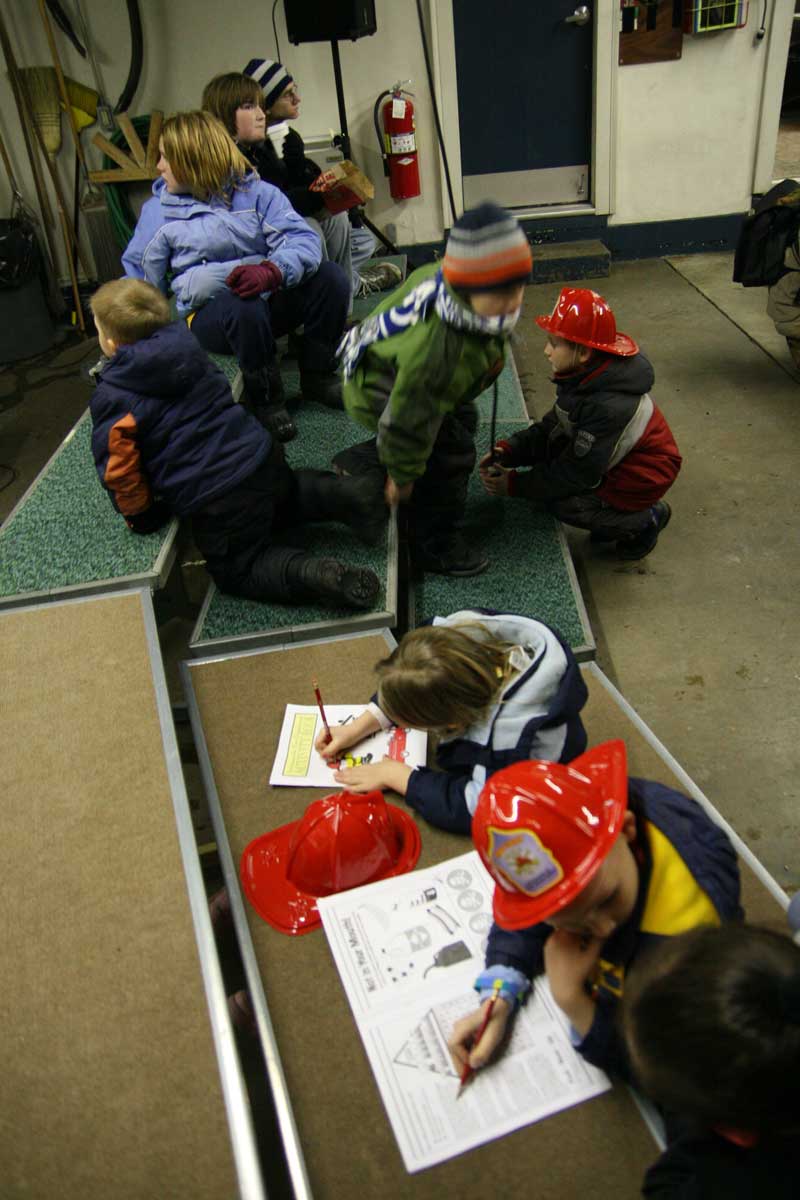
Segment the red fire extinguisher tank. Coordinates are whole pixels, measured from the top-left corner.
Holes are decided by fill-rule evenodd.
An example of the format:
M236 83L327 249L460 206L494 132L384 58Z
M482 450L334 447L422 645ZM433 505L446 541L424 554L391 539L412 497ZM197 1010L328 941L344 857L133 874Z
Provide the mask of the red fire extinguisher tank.
M386 157L389 169L390 193L395 200L409 199L420 195L419 165L415 131L414 106L408 94L395 88L382 107L381 115Z

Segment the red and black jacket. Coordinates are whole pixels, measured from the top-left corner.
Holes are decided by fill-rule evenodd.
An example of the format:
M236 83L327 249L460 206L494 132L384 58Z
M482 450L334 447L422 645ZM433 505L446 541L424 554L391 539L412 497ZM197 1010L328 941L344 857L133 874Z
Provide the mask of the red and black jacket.
M627 358L606 355L592 360L587 369L557 378L557 402L542 419L503 442L503 466L532 468L528 471L514 472L510 480L510 494L534 499L556 500L594 490L610 507L637 512L651 506L667 492L681 468L681 456L666 420L648 393L654 382L652 366L643 354Z

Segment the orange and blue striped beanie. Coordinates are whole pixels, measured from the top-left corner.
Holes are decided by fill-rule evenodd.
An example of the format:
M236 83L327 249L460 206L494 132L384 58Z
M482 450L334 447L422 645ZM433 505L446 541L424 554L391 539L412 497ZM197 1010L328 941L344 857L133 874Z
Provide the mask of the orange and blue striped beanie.
M453 288L471 291L488 291L530 281L532 269L532 257L530 245L521 227L511 214L493 203L487 202L464 213L453 225L446 246L442 267L443 276Z

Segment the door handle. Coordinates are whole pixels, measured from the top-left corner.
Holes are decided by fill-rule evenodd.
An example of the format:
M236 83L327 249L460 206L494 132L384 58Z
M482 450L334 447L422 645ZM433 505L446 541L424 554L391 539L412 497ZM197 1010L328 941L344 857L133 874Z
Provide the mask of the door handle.
M585 25L591 19L591 11L587 5L582 5L577 7L572 15L565 18L564 23L573 24L581 26Z

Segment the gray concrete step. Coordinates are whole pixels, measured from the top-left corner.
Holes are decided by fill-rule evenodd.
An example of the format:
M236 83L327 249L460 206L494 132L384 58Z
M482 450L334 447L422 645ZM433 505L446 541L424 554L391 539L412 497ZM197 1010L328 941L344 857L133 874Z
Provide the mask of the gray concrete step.
M608 277L611 258L610 250L598 239L573 242L545 243L532 246L533 258L533 283L572 281L604 277Z

